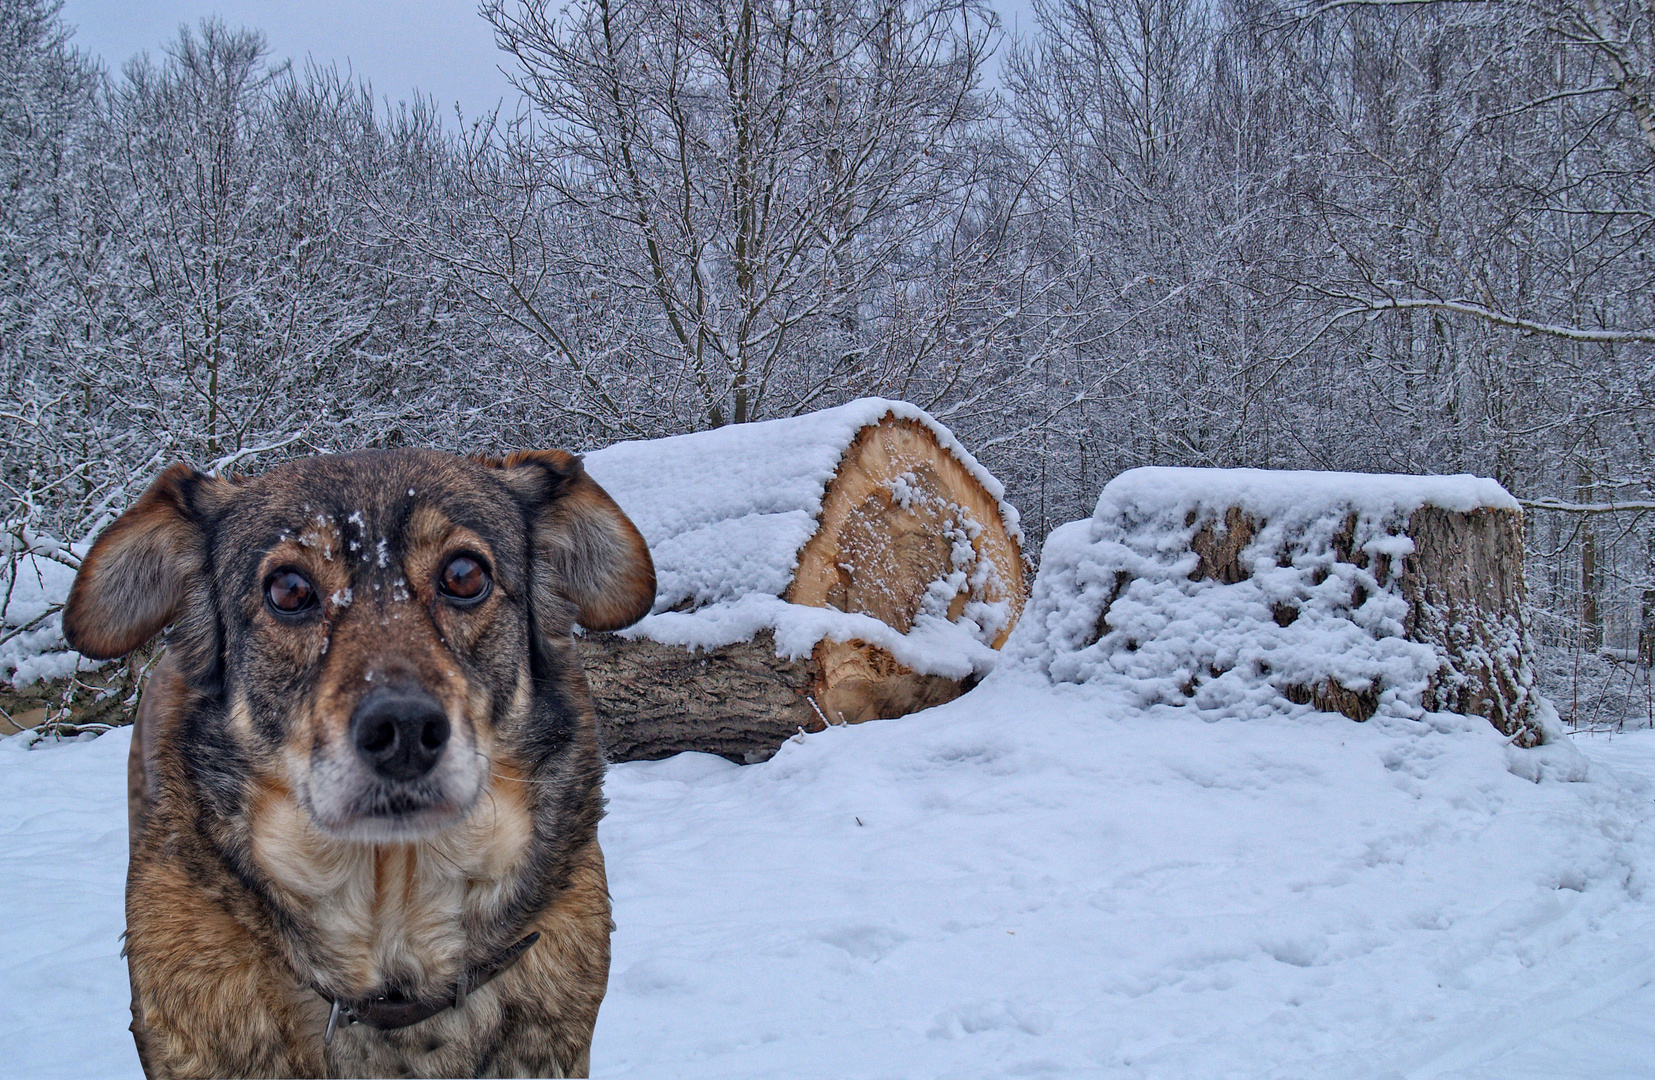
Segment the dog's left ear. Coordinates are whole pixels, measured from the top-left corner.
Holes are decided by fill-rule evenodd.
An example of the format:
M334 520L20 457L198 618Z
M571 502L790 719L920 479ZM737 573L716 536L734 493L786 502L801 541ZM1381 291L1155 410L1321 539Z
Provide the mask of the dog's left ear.
M646 616L655 601L656 583L653 563L643 536L611 497L587 475L578 457L559 450L516 452L503 459L481 459L484 466L495 469L525 508L533 535L536 592L546 587L577 606L580 626L593 631L618 630Z

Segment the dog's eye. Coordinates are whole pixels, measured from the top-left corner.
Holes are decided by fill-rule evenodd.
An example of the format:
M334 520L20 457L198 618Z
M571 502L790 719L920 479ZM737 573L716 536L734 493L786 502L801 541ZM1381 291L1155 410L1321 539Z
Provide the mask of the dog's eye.
M289 570L277 573L267 584L266 596L269 606L278 613L289 615L304 611L316 604L316 593L310 582L299 573Z
M439 588L444 595L452 599L466 601L480 601L487 593L491 583L488 573L478 559L461 553L447 563L440 577Z

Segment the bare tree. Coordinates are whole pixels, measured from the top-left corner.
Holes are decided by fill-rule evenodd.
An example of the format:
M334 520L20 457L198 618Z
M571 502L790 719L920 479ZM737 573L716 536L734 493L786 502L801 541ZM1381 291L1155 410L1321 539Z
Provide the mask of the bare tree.
M7 407L0 411L0 479L8 505L5 516L14 552L29 548L29 536L44 530L77 535L99 519L111 490L110 457L120 458L119 437L105 431L86 359L97 347L98 278L106 264L108 244L94 209L104 153L96 118L100 71L71 48L59 17L60 4L46 0L0 0L0 273L0 376Z
M569 387L584 408L620 421L613 395L643 381L670 404L676 429L712 426L814 408L851 389L894 385L924 366L942 367L945 290L932 290L937 258L964 258L956 231L974 188L985 183L977 142L990 105L978 85L993 40L994 16L977 0L955 2L686 0L583 0L558 19L547 0L514 4L493 0L483 10L520 67L516 82L534 103L539 122L513 126L515 196L561 218L556 229L509 227L509 252L495 274L522 308L519 320L574 375ZM625 313L623 331L612 318L582 319L558 308L572 294L586 307ZM557 296L520 285L526 256L540 281L558 284ZM901 355L881 344L909 334ZM520 224L524 212L495 215Z

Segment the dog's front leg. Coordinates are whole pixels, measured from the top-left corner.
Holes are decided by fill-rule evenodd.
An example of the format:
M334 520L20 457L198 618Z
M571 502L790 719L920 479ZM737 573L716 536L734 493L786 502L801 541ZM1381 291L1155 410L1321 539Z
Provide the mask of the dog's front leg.
M133 1030L146 1076L153 1078L240 1077L318 1077L326 1075L321 1038L326 1021L326 1005L318 996L300 989L269 945L256 939L185 868L164 858L145 859L145 854L159 854L158 837L150 834L128 873L128 959L133 991Z

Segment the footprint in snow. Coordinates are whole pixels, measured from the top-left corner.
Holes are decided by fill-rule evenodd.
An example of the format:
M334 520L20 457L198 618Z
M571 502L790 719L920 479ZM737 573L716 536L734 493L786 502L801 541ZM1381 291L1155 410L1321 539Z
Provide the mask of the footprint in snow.
M885 927L869 925L852 925L833 929L818 935L820 940L844 951L854 957L872 962L877 962L907 940L908 936Z

